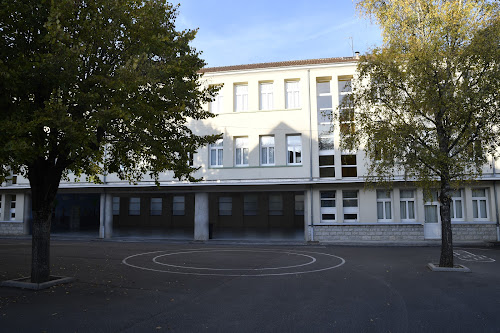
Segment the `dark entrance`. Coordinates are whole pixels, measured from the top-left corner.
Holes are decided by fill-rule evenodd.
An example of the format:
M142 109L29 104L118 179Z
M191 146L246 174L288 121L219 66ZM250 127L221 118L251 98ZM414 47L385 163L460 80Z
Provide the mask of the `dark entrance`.
M88 233L89 235L98 236L100 221L100 194L58 194L56 197L56 201L51 223L51 233L74 233L83 234Z

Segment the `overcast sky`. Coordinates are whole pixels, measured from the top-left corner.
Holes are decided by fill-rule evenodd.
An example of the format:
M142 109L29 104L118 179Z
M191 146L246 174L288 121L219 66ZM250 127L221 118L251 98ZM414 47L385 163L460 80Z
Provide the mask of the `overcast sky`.
M380 30L367 20L361 19L357 16L352 0L327 1L323 0L252 0L248 1L230 0L181 0L177 25L177 29L200 28L196 38L192 44L195 48L203 52L202 57L208 63L208 67L279 61L352 56L351 37L353 44L353 50L363 53L374 46L381 44Z

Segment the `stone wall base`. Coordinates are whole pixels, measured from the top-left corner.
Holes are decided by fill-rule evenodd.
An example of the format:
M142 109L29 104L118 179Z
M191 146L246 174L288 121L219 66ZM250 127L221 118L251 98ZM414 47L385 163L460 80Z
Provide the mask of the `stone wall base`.
M24 233L24 226L22 222L0 222L0 235L23 235Z

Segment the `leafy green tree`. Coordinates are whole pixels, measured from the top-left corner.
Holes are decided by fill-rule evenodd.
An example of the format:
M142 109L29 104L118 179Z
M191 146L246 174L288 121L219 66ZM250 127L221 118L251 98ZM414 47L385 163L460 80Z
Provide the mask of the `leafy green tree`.
M205 64L196 50L188 44L195 36L196 30L176 31L175 22L178 8L161 0L25 0L21 1L0 0L0 162L3 178L9 171L28 177L31 186L33 218L31 281L40 283L49 280L50 219L60 180L69 174L84 175L91 181L98 181L98 175L113 172L132 182L140 180L147 173L157 180L161 172L172 169L176 178L194 180L190 174L195 168L188 166L189 154L193 154L197 148L215 140L217 136L197 136L187 126L187 119L203 119L211 117L211 113L202 110L201 105L211 100L215 92L214 88L202 88L198 72Z
M343 101L340 110L356 107L356 130L342 133L342 147L347 148L361 147L366 153L370 180L377 182L392 182L403 174L405 180L415 180L428 196L431 188L439 189L440 213L442 225L442 241L440 266L453 267L453 252L450 210L450 195L463 183L481 176L482 169L492 154L496 153L499 141L500 107L500 14L498 1L476 0L363 0L357 2L357 10L374 20L381 28L384 41L382 46L361 57L358 66L359 77L353 83L353 93Z

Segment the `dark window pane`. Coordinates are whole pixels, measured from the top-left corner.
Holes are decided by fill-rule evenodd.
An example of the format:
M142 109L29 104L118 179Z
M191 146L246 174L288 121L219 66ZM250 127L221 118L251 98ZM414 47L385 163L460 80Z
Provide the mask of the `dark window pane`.
M357 168L355 167L342 167L342 177L357 177Z
M356 220L357 218L357 214L344 214L344 220Z
M335 214L322 214L322 220L335 220Z
M356 165L356 155L342 155L341 158L341 164L344 165Z
M320 168L320 177L335 177L335 169L334 167L331 167L327 168Z
M334 165L334 155L322 155L324 156L319 156L319 165L321 166Z

